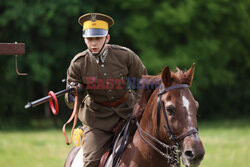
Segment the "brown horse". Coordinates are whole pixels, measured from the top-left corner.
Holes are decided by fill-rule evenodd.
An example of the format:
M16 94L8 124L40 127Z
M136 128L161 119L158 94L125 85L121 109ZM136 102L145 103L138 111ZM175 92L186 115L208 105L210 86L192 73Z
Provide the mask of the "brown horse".
M202 143L198 135L197 121L196 116L198 108L198 103L194 98L188 87L191 86L194 73L194 64L187 72L183 72L178 69L175 73L170 71L168 66L166 66L160 75L151 77L144 77L157 83L157 79L161 79L161 85L156 90L144 89L142 93L142 97L136 106L137 109L135 114L137 117L142 114L140 123L137 124L138 128L131 143L127 147L121 158L119 166L141 167L145 166L149 167L160 166L166 167L175 166L179 166L179 158L180 156L185 167L195 167L199 165L203 158L205 151ZM144 111L143 115L140 111Z
M154 76L144 76L141 85L146 86L142 90L142 94L141 98L135 107L133 115L137 118L137 129L131 141L126 147L122 156L118 158L118 162L112 165L112 158L108 159L110 163L105 165L106 166L144 167L153 167L157 166L168 167L176 167L180 166L180 156L184 167L194 167L199 166L205 153L203 145L198 135L197 121L196 116L198 108L198 103L194 98L188 87L191 86L194 73L194 64L187 72L183 72L177 68L177 72L171 72L168 66L166 66L160 75ZM152 90L152 85L158 88ZM151 88L147 88L149 82Z

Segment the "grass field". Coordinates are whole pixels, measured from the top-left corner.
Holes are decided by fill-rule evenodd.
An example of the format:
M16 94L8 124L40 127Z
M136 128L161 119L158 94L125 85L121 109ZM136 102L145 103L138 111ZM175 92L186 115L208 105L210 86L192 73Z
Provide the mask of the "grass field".
M60 129L48 129L46 130L8 130L0 131L0 167L62 167L68 153L73 145L67 146L65 143L64 137ZM203 161L200 167L250 167L249 159L250 157L250 122L247 120L239 120L235 121L217 121L200 123L199 128L200 136L206 149L206 153Z
M203 161L200 167L250 167L249 159L250 157L250 120L238 120L236 121L219 121L207 123L201 123L199 127L200 136L204 144L206 153Z

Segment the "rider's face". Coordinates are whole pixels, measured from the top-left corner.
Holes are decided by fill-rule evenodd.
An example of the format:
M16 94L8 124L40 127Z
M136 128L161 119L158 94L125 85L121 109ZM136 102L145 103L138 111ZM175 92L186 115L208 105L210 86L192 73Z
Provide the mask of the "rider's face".
M99 53L100 49L101 49L103 44L105 40L105 37L85 37L84 40L87 46L90 50L91 52L95 54L95 53ZM110 39L110 35L107 35L106 43L108 43L109 39Z

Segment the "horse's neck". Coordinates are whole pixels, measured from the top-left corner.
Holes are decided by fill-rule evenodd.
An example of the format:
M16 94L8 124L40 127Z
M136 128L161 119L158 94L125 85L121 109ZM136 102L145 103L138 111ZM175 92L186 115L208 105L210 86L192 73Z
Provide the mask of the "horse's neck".
M140 166L155 167L157 163L159 165L160 163L162 167L170 167L166 162L166 160L162 158L162 156L154 150L147 144L142 139L138 131L137 129L132 141L127 147L124 153L123 154L120 165L122 167L142 167Z
M151 166L155 166L155 164L159 164L159 162L163 161L162 163L167 165L166 161L161 157L159 153L155 152L145 141L143 141L140 135L138 130L137 130L134 136L132 141L128 146L123 155L121 166L130 166L128 167L134 166L132 167L139 166L146 166L150 167ZM144 112L141 120L140 123L141 128L146 132L151 135L155 137L156 132L153 131L156 131L152 128L156 125L153 126L152 116L152 112L156 106L152 105L149 105L152 107L147 107L147 108ZM147 140L154 144L151 140L144 136Z
M140 122L141 129L147 133L152 136L155 136L153 130L153 122L151 118L152 118L152 113L148 111L153 110L149 108L148 108L144 111L143 116ZM142 140L142 137L140 135L138 130L137 130L133 140L134 145L139 148L143 152L145 159L148 159L152 154L152 148Z
M137 130L134 136L132 142L129 144L128 145L124 153L123 154L120 165L122 167L137 167L146 166L150 166L148 160L148 156L150 152L150 148L148 148L146 144L141 141L140 137Z

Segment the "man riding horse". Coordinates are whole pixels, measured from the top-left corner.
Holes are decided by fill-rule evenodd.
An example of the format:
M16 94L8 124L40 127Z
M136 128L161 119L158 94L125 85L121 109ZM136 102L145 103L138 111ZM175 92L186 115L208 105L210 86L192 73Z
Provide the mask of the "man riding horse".
M106 15L98 13L89 13L80 17L78 21L81 26L83 26L83 35L84 41L88 49L77 54L72 60L67 72L67 87L79 84L84 85L87 91L85 98L82 91L78 96L79 100L79 113L78 117L82 123L84 132L82 145L83 151L83 161L85 167L94 167L98 166L101 156L105 153L112 142L113 136L113 130L119 121L127 119L128 115L132 112L138 95L138 91L131 91L128 89L126 77L140 79L142 75L147 74L147 71L140 59L134 52L127 48L116 45L112 45L108 44L110 37L108 33L109 29L114 23L113 19ZM66 94L65 97L66 104L72 109L75 100L71 94Z

